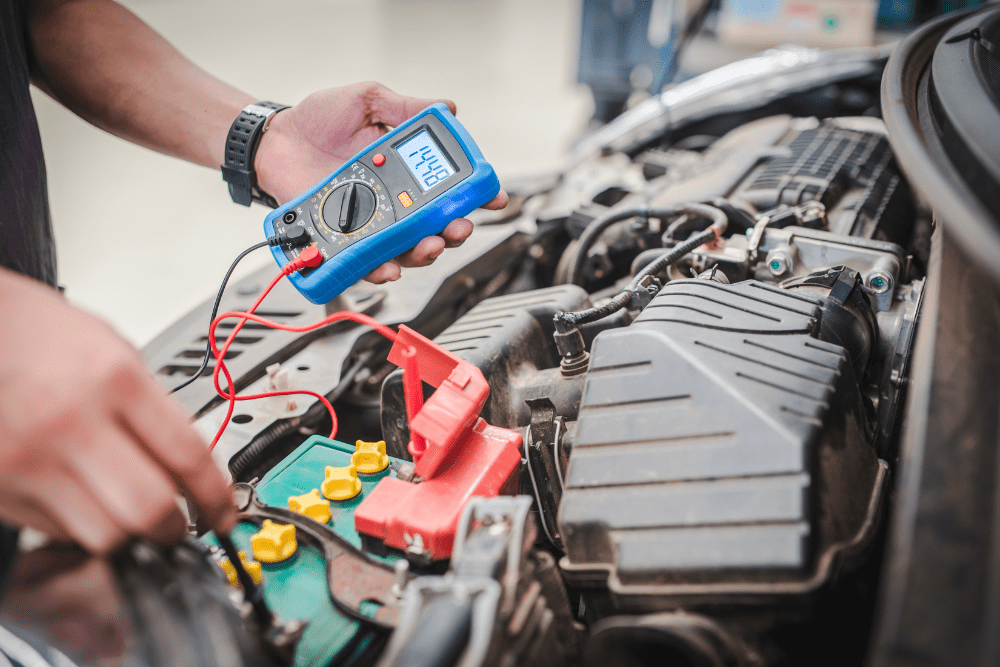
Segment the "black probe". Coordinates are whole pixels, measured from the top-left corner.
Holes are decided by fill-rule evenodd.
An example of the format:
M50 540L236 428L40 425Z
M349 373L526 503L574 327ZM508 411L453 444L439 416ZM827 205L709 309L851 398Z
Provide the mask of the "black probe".
M266 630L272 626L274 616L264 600L262 587L258 587L244 567L243 562L239 557L239 553L230 536L223 534L217 534L216 538L234 568L238 581L243 588L246 599L250 602L254 611L255 619L262 630Z

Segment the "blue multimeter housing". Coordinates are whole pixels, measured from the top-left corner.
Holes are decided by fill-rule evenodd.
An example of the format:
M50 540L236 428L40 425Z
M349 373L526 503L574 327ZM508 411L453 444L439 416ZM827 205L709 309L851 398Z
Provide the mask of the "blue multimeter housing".
M443 103L430 106L374 142L309 191L268 214L263 225L268 237L286 233L297 226L305 228L309 244L316 246L324 258L318 267L292 273L288 279L310 301L317 304L327 303L378 266L416 245L422 238L442 232L451 220L465 215L493 199L500 190L499 180L466 130ZM277 264L284 266L304 248L288 243L270 247Z

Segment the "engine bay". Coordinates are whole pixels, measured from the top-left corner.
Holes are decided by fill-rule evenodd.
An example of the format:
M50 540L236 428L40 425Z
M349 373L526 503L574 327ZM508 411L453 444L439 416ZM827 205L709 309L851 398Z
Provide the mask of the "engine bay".
M279 396L239 406L213 454L232 477L242 521L234 541L263 564L261 592L275 618L246 622L276 661L299 665L726 665L861 664L869 643L911 361L932 244L932 216L915 199L893 155L876 101L884 55L874 52L848 55L840 70L825 62L787 64L814 77L754 106L676 117L645 133L626 117L621 134L552 177L505 184L512 201L505 211L478 213L475 233L462 248L390 285L356 284L326 307L305 303L291 287L278 285L257 313L294 327L343 309L364 314L404 335L417 351L419 383L407 379L405 354L365 326L343 321L315 332L297 333L246 324L225 358L240 392L302 387L325 395L337 412L336 440L327 439L331 421L323 406ZM168 386L194 374L205 339L206 302L145 348L147 363ZM176 394L208 438L228 416L207 377ZM222 309L243 311L273 272L268 268L230 286ZM297 529L294 554L268 562L258 554L290 547L265 521ZM228 563L218 541L207 533L191 558ZM328 514L289 510L296 497L301 506L330 505ZM267 549L252 542L266 532Z

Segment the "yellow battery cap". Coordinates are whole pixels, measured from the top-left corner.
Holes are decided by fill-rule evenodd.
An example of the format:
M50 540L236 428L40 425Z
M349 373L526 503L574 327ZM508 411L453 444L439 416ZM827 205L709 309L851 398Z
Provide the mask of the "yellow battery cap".
M331 500L341 501L350 499L358 495L362 489L362 484L357 475L357 468L353 465L345 467L338 467L326 466L325 471L325 478L321 485L322 495Z
M238 552L241 562L254 583L258 585L262 583L262 568L260 563L256 561L248 559L246 551L242 550ZM241 587L237 577L235 568L227 557L218 562L220 566L226 575L229 582L232 586Z
M359 440L356 443L356 450L352 457L352 464L357 467L358 472L365 474L372 474L380 472L386 469L389 464L389 458L386 452L386 445L385 441L372 442L366 442Z
M296 553L297 546L295 526L291 524L279 524L266 519L262 523L261 530L250 538L253 554L256 560L266 563L278 563L286 560Z
M290 496L288 499L288 505L291 510L307 516L320 523L328 523L331 517L330 506L330 502L321 497L318 489L313 489L307 493L299 496Z

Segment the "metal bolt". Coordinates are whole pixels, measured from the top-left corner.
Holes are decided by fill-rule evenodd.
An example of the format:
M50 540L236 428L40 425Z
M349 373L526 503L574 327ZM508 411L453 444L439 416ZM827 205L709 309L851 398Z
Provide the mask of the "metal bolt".
M783 252L777 252L770 254L768 260L768 269L773 276L780 276L791 271L792 265L791 259Z
M889 291L893 285L892 275L888 272L882 269L876 269L869 274L866 279L867 286L876 293L883 293Z
M409 563L405 558L401 558L394 564L395 576L395 582L391 591L398 597L402 597L408 582L409 570Z

